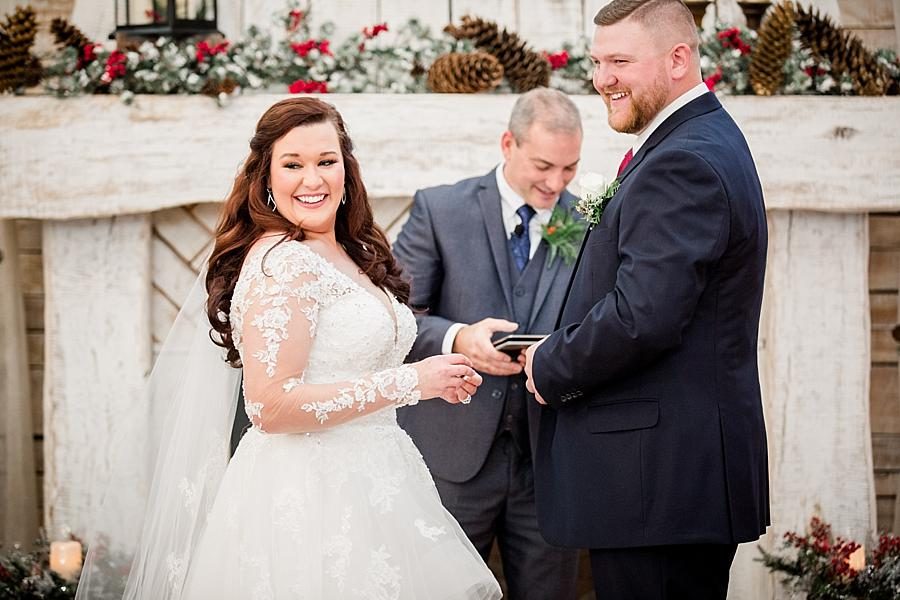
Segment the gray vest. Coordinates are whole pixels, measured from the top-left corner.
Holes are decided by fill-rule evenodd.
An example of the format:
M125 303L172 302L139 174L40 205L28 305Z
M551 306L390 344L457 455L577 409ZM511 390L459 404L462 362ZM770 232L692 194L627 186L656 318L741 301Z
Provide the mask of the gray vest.
M512 254L509 250L509 269L514 313L513 318L520 326L516 333L534 333L526 330L532 310L535 295L542 272L546 268L547 248L546 244L540 244L537 250L520 274L517 269ZM504 408L497 435L502 435L508 431L522 455L530 455L530 447L527 417L525 378L524 374L507 377L507 390Z

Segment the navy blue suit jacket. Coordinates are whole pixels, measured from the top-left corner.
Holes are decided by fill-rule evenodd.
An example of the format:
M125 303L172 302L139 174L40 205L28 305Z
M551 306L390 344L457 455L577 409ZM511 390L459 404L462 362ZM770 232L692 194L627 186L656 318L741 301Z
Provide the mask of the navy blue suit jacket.
M766 215L758 175L744 136L713 94L705 94L678 110L653 132L620 177L621 187L585 240L556 331L540 346L534 357L534 383L549 406L542 410L535 463L538 515L542 533L550 543L575 547L606 548L699 543L736 543L757 539L769 522L767 452L757 364L757 337L767 249Z

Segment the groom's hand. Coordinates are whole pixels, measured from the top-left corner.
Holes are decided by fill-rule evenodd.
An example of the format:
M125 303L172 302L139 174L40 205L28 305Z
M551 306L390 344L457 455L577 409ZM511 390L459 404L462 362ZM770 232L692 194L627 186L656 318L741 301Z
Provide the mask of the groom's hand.
M487 318L473 324L462 327L456 335L452 348L453 352L463 354L471 360L472 365L477 371L498 376L506 376L518 374L522 371L522 366L505 353L499 351L494 348L491 339L494 332L513 332L518 328L518 324L503 319Z
M534 394L536 401L543 405L547 404L546 402L538 392L535 387L533 379L533 357L536 350L544 340L532 345L526 349L524 353L525 363L524 368L527 379L526 382L526 389L533 394Z

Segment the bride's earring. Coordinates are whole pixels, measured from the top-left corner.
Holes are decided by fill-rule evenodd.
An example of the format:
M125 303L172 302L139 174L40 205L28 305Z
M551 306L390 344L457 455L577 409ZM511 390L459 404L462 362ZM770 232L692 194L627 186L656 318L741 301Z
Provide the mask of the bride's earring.
M267 206L270 206L272 213L276 211L277 207L272 194L271 189L267 188Z
M345 191L340 202L342 204L340 205L345 205L347 201L346 194L346 192Z

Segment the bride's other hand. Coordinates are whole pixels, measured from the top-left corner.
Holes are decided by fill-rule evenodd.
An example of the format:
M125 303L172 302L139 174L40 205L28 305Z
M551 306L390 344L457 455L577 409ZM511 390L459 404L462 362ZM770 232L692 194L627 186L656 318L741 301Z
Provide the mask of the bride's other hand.
M412 364L417 371L419 392L420 390L422 400L439 397L451 403L461 402L476 391L483 379L472 367L471 361L465 356L461 354L449 354L433 356Z

